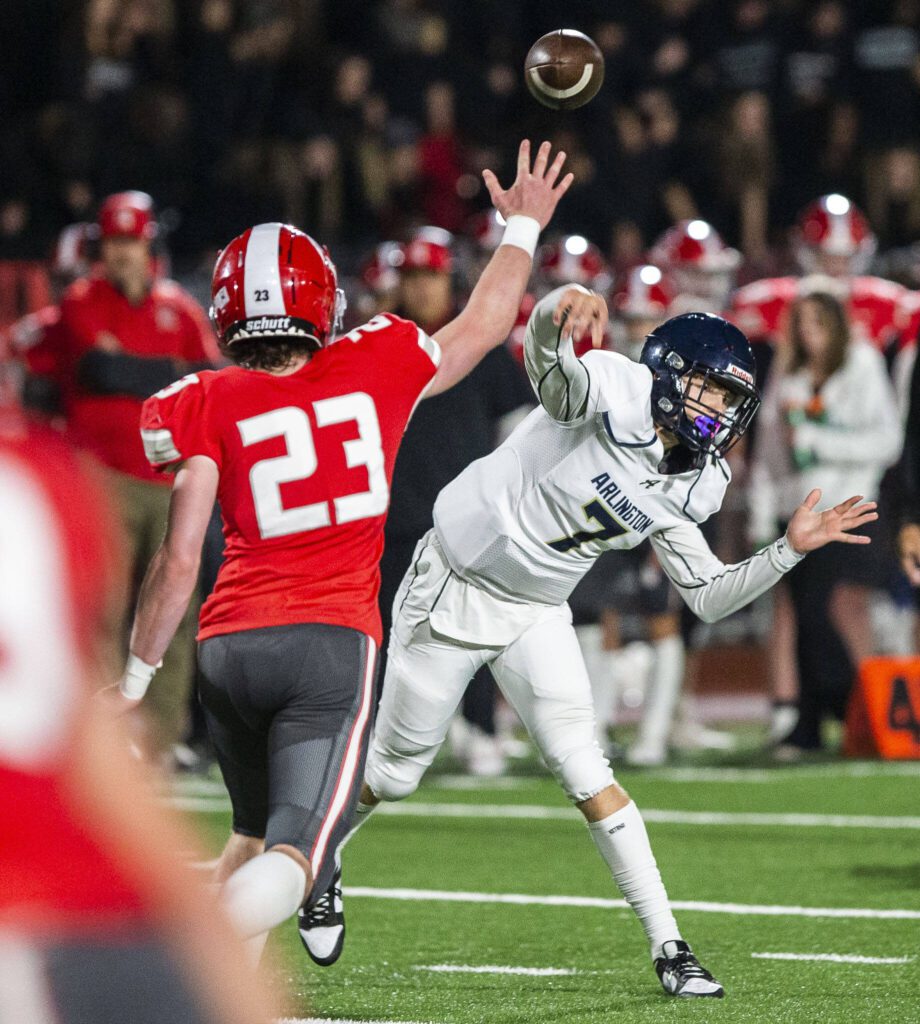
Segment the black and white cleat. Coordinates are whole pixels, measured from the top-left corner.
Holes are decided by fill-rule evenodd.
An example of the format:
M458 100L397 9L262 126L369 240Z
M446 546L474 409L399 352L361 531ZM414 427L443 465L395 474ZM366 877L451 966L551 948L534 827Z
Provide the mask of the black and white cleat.
M340 956L344 945L345 927L341 883L341 869L338 868L328 889L312 906L303 908L298 913L298 930L304 948L315 963L321 966L329 966L336 962Z
M725 990L699 962L686 942L679 940L664 942L662 949L663 956L655 960L655 968L664 991L669 995L685 998L707 997L722 998Z

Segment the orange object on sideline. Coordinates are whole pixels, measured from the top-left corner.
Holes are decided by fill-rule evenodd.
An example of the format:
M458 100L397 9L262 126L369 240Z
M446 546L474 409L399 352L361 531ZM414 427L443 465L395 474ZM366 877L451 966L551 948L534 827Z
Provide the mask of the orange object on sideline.
M883 759L920 760L920 656L907 657L878 657L866 660L861 664L856 685L849 703L844 736L843 753L851 757L879 757Z

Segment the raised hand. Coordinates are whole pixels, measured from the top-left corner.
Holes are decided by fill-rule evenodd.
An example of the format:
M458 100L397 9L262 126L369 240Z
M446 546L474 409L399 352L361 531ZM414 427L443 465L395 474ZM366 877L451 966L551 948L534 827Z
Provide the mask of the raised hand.
M876 502L867 502L860 504L862 496L854 496L831 508L820 511L815 510L821 495L820 489L813 489L793 515L786 532L786 536L793 549L800 554L808 553L834 541L855 544L870 544L870 538L862 535L855 535L849 532L877 519Z
M603 342L608 320L608 312L606 302L601 295L578 286L573 286L565 291L558 302L553 315L553 322L562 326L562 337L571 337L574 343L578 341L590 332L593 347L598 348Z
M550 164L551 143L544 141L539 148L532 170L530 164L530 142L525 139L519 147L516 180L506 191L502 189L495 174L490 170L483 170L483 178L495 208L505 220L514 215L524 215L537 219L542 230L549 223L558 202L572 184L574 176L569 172L557 185L557 180L567 155L561 150Z

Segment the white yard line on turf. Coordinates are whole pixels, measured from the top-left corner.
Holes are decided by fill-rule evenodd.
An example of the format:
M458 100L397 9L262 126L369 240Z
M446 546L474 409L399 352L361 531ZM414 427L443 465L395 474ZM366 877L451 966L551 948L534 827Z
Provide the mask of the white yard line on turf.
M456 902L480 904L499 904L606 909L628 909L627 901L619 899L561 895L546 896L525 894L427 890L402 888L383 888L355 886L344 888L345 895L352 897L404 901ZM828 908L774 905L753 905L734 903L670 900L671 906L677 910L747 916L784 916L818 918L909 920L920 920L920 910L856 908Z
M751 953L752 958L791 961L811 961L856 964L885 965L904 964L914 961L915 957L873 957L857 955L825 954L805 954L782 952Z
M860 828L897 829L920 830L920 816L833 815L829 814L691 811L648 808L641 808L642 817L648 822L666 824L697 825L728 825ZM390 815L416 817L501 818L547 820L581 820L575 808L534 805L464 804L435 803L413 801L402 803L382 803L376 812Z
M705 766L695 767L650 769L645 772L646 777L661 781L681 783L754 783L787 782L791 780L821 778L920 777L920 763L855 762L842 764L806 766L778 766L766 769L756 768Z
M486 778L464 775L441 775L432 777L429 788L462 791L502 791L532 788L541 781L533 778L513 776L507 777Z
M497 974L502 975L517 975L542 977L557 976L569 976L584 973L570 968L544 968L485 965L481 966L440 964L426 966L422 965L416 966L415 970L439 973Z
M388 1020L362 1021L338 1018L285 1018L276 1020L275 1024L416 1024L416 1022L408 1022Z
M792 813L690 811L649 808L642 808L641 813L647 823L704 826L813 827L920 830L920 816L889 816ZM408 817L443 818L503 819L581 821L575 808L534 805L467 804L435 803L414 801L403 803L382 803L377 810L377 814ZM230 801L199 797L174 797L168 802L179 810L217 813L230 811Z

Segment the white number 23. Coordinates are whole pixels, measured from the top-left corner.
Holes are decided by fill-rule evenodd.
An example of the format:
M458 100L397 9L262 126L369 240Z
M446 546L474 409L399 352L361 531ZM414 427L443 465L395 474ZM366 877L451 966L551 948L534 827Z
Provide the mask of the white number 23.
M310 419L303 409L291 406L278 409L243 420L238 423L243 445L247 446L276 437L284 437L287 454L257 461L250 471L250 482L260 534L265 540L332 525L330 502L325 501L289 508L283 507L279 485L311 477L319 467ZM340 524L383 514L386 510L389 496L379 422L373 399L367 393L357 393L315 401L313 407L318 428L355 420L359 437L342 442L348 468L364 466L368 473L368 490L336 497L332 501L336 522Z

